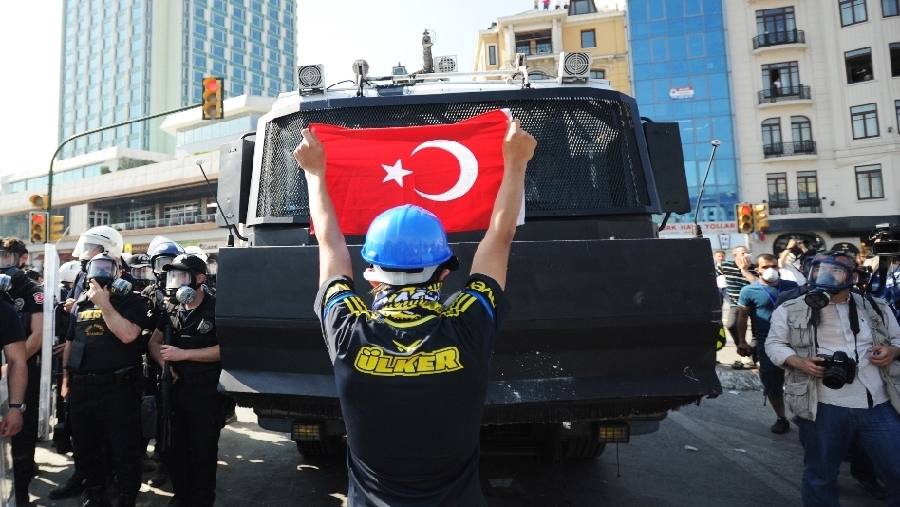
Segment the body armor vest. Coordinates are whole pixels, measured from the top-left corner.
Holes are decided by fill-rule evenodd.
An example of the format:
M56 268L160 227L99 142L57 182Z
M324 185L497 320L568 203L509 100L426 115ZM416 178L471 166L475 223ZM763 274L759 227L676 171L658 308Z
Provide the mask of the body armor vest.
M215 297L207 293L200 306L189 312L182 305L169 303L165 307L167 324L172 326L172 345L184 349L199 349L211 347L218 345L215 324ZM221 369L221 362L214 362L181 361L171 363L179 375L191 375Z
M125 345L108 327L103 318L102 311L94 306L87 298L83 296L77 303L75 335L72 345L68 367L72 371L78 373L104 373L131 366L139 366L142 361L142 354L139 339ZM124 302L135 296L129 295L124 298L112 298L112 303L117 310L121 308Z

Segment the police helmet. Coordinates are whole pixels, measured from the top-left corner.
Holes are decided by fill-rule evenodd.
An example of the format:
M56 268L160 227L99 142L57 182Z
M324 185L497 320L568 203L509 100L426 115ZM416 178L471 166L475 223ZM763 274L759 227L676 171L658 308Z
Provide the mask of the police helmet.
M59 271L60 282L74 283L77 276L81 271L81 265L78 261L69 261L60 266Z
M208 262L208 256L200 247L196 246L188 246L184 248L184 253L192 255L197 257L204 261L204 263Z
M155 248L150 251L150 265L153 271L158 274L163 273L163 266L172 263L176 257L185 253L183 248L179 244L169 240L158 243Z
M0 246L0 273L4 273L11 268L18 268L20 260L20 254L12 250Z
M441 265L453 257L444 229L438 217L425 209L412 205L403 205L386 211L374 219L368 230L361 256L372 265L372 270L364 272L364 277L368 280L395 285L414 284L427 282Z
M142 280L150 282L154 281L155 279L154 273L151 267L150 256L146 254L134 254L129 261L132 277L138 280Z
M72 253L72 255L82 261L92 260L97 253L106 253L114 257L121 257L123 241L120 233L116 230L108 226L98 226L92 228L81 234L79 239Z

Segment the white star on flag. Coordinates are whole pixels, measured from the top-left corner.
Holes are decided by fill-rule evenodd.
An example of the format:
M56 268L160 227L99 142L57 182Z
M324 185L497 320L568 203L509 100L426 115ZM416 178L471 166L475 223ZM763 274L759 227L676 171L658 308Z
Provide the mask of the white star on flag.
M386 170L387 174L382 183L392 180L396 181L403 188L403 177L412 173L413 172L402 168L402 161L398 159L396 163L392 166L382 164L383 168Z

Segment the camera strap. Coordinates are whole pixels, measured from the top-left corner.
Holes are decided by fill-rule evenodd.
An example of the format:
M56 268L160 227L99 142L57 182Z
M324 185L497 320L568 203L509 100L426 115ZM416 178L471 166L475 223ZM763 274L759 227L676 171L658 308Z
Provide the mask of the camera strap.
M857 337L860 330L859 323L858 310L852 293L848 295L849 299L849 306L848 317L850 321L850 326L854 336L854 349L855 361L858 366L859 362ZM810 323L813 327L813 340L817 352L819 348L817 337L817 328L820 321L820 309L811 309L812 315L811 313Z

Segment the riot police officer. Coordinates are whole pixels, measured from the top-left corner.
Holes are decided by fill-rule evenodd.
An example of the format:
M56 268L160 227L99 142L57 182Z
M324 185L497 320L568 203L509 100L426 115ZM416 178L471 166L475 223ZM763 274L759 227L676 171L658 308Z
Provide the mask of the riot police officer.
M151 339L150 352L160 365L168 364L174 371L174 381L171 388L171 445L166 455L175 495L170 506L210 507L215 501L217 446L222 426L222 398L217 389L221 367L215 323L215 297L202 289L206 274L206 263L200 258L190 255L180 255L173 263L166 265L168 302ZM172 343L166 343L164 339L167 327L171 329Z
M0 246L6 259L0 266L1 270L11 278L11 287L8 293L18 312L27 336L25 344L28 369L28 386L25 396L25 407L33 407L23 412L23 429L12 438L12 453L16 495L18 504L27 505L29 500L28 488L34 475L34 453L38 436L40 389L41 356L40 352L43 344L43 307L44 297L43 288L30 278L23 269L28 253L25 243L14 237L4 238Z
M120 233L109 226L95 226L81 234L72 254L79 262L81 267L65 300L64 310L70 313L69 325L65 332L65 342L70 341L74 339L76 327L75 302L89 286L85 279L87 265L94 256L105 253L117 259L121 257L122 253L123 241ZM76 458L73 474L64 483L48 492L48 499L60 499L81 494L84 488L84 477L78 464L81 461ZM67 397L69 375L64 372L61 384L60 393L63 398ZM67 428L71 434L71 419L67 419ZM77 455L76 448L73 453Z
M85 278L89 281L89 289L80 296L75 304L76 323L74 337L66 343L64 362L70 378L68 396L77 469L85 476L84 507L107 506L104 489L106 481L104 447L116 475L120 507L133 507L141 484L141 430L140 426L141 378L141 346L139 338L146 319L146 308L141 298L132 292L130 285L119 278L120 267L117 259L105 254L99 254L89 261Z
M11 278L5 274L0 274L0 343L6 358L6 374L8 378L9 402L9 409L0 420L0 439L6 439L17 434L21 430L23 423L23 412L27 408L24 402L28 375L26 361L25 343L26 337L25 332L13 303L7 292L11 285ZM0 263L7 255L0 249ZM29 506L26 493L25 502L19 505Z
M149 256L148 260L155 282L149 285L142 291L141 296L145 299L148 310L148 323L144 333L146 342L148 343L165 305L165 296L166 274L162 266L172 263L177 256L185 253L184 248L177 243L163 236L157 236L151 243L148 249ZM156 396L161 396L159 386L161 370L158 363L152 358L146 362L145 377L145 394ZM170 477L167 463L163 452L157 444L154 458L160 462L156 472L147 482L150 486L160 487L166 484ZM162 424L157 424L157 443L161 437Z

